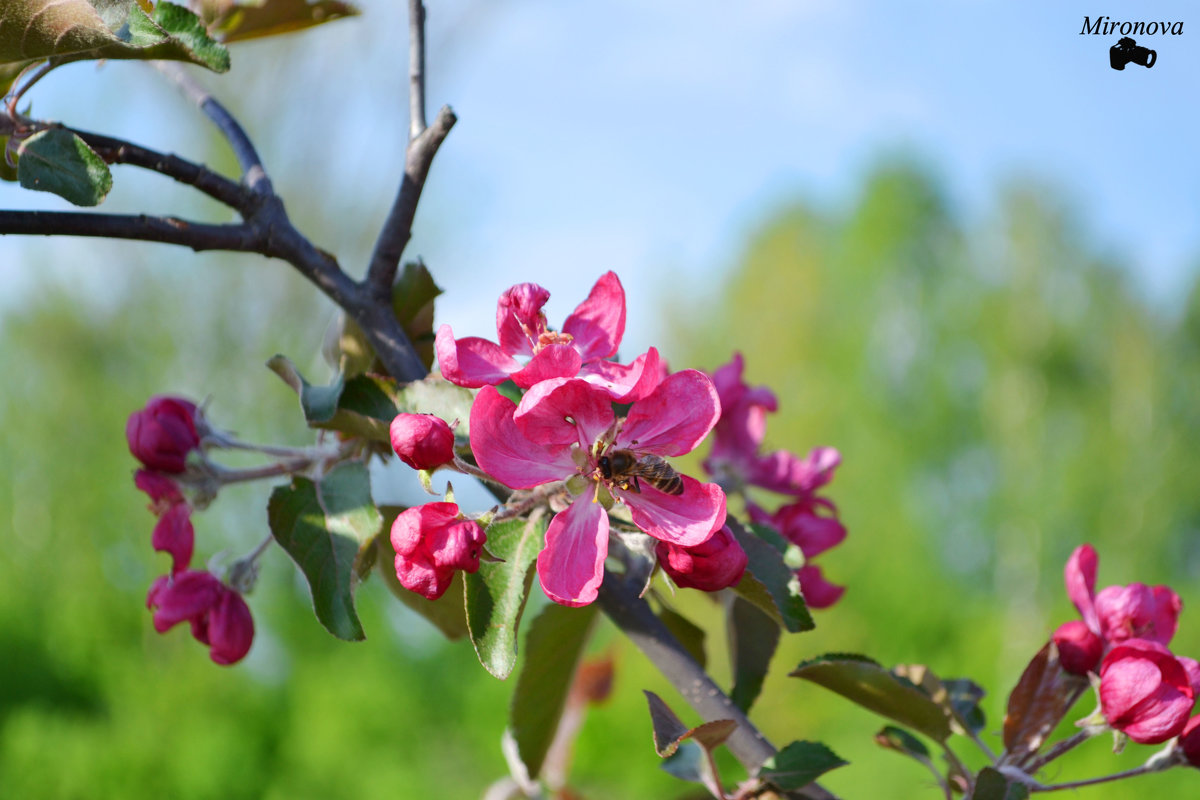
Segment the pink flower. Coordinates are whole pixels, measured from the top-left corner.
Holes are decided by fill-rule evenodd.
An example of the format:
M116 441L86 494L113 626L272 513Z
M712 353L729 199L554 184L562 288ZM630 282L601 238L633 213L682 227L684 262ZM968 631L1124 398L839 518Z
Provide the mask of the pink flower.
M1052 636L1059 653L1059 663L1066 672L1077 675L1084 675L1096 669L1103 653L1104 644L1102 639L1090 630L1082 620L1071 620L1059 626Z
M176 574L188 568L194 551L194 529L190 520L191 508L185 503L176 503L159 518L152 535L152 546L156 551L167 552L173 557L172 573Z
M1180 598L1166 586L1149 587L1139 582L1125 586L1109 586L1096 595L1095 586L1099 559L1092 545L1083 544L1072 553L1064 569L1064 577L1068 595L1091 631L1104 639L1110 646L1131 639L1144 639L1167 645L1174 635L1182 605Z
M486 539L484 532L477 522L463 518L456 503L436 502L407 509L396 517L391 529L391 542L396 553L395 566L397 577L404 587L434 601L442 596L450 585L455 571L462 570L473 573L478 570L482 547Z
M1102 713L1112 727L1125 733L1134 741L1145 744L1156 744L1169 740L1182 732L1194 705L1194 693L1184 666L1160 643L1146 640L1130 639L1113 647L1105 657L1100 670L1101 681L1099 691Z
M632 405L626 418L617 420L609 393L582 379L561 378L540 382L526 393L518 406L490 386L479 393L471 411L470 442L480 467L507 486L522 489L566 479L574 501L551 520L537 564L542 587L553 601L570 606L588 605L596 598L607 552L609 528L606 507L616 500L627 505L634 525L653 537L678 546L693 547L703 542L725 522L725 496L720 487L675 474L661 458L680 456L693 450L714 425L720 412L716 392L707 376L693 369L670 375L647 396ZM646 470L661 473L665 466L672 480L659 483L646 475Z
M194 638L210 648L210 657L216 664L229 665L240 661L249 652L254 636L253 618L241 594L224 585L216 576L208 572L190 570L158 578L148 592L147 607L154 611L153 622L156 631L162 633L182 622L189 622Z
M808 607L814 609L822 609L830 607L840 600L845 592L845 587L833 584L826 580L819 566L807 564L795 571L801 585L801 590Z
M566 320L560 333L549 328L542 308L550 296L546 289L531 283L515 285L501 295L497 310L498 344L478 337L455 339L449 325L442 325L436 336L436 350L443 377L455 384L473 388L498 384L510 379L525 390L540 381L555 378L580 377L604 389L617 402L631 402L647 395L660 380L659 357L654 347L627 366L608 360L616 354L625 326L625 293L615 273L607 272L596 283L588 296ZM527 364L518 363L516 357L529 357Z
M390 438L393 449L401 459L412 468L420 470L431 470L454 461L454 433L445 421L433 415L401 413L396 416L390 425Z
M150 399L145 407L131 414L126 424L126 436L131 453L147 467L166 473L181 473L185 471L187 455L199 446L200 438L196 424L197 409L194 403L182 398L163 396L155 396Z
M703 465L706 471L730 491L752 485L783 494L808 497L832 479L833 472L840 462L840 454L834 448L816 448L804 460L789 451L778 450L765 455L759 453L766 434L766 415L777 410L777 398L767 387L750 387L743 380L744 362L740 353L734 353L733 360L714 371L712 378L719 395L722 412L714 431L713 446Z
M747 555L735 538L729 527L724 524L707 541L692 547L684 547L660 540L656 545L656 553L659 563L677 585L709 592L714 592L737 584L741 579L748 563Z

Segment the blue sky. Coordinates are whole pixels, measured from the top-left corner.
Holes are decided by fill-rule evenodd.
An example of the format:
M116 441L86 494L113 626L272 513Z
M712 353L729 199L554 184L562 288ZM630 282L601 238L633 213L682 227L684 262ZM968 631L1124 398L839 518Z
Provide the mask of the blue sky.
M1190 3L894 3L779 0L577 3L428 1L430 110L449 102L461 118L436 161L409 255L422 255L447 290L440 316L460 334L492 334L495 296L509 284L532 279L552 290L550 321L561 321L603 270L616 269L631 296L626 354L640 352L658 336L655 308L664 292L704 292L731 266L747 236L771 209L801 198L836 207L847 205L879 154L904 150L931 164L964 219L983 218L997 187L1015 176L1033 176L1072 203L1093 248L1127 260L1147 295L1168 305L1195 272L1200 245L1200 192L1195 81L1200 74L1200 20ZM358 271L399 176L406 119L406 23L398 0L364 0L365 16L272 43L237 45L232 73L207 83L239 110L293 208L306 196L323 207L300 220L316 241ZM209 146L203 122L140 64L72 65L51 76L31 94L38 113L203 159ZM0 308L21 298L46 270L96 296L125 270L176 268L191 254L167 247L5 238L0 240ZM1184 20L1184 34L1138 41L1159 51L1154 68L1109 69L1108 48L1118 37L1080 35L1084 16L1099 12L1118 20ZM121 169L106 211L162 210L212 216L176 190L145 206L165 182ZM0 186L0 207L66 207L59 200Z

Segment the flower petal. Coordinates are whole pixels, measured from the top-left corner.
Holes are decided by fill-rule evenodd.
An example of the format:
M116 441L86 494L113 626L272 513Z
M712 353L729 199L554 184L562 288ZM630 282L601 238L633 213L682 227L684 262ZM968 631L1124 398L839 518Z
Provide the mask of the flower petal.
M661 361L657 348L651 347L647 352L641 355L630 364L626 365L606 360L593 361L584 365L579 372L580 377L608 392L613 401L620 403L631 403L646 397L658 386L662 377Z
M543 590L553 601L562 605L577 607L587 605L596 599L604 570L604 561L607 553L609 526L608 517L602 505L594 501L594 484L590 484L591 488L578 498L564 511L555 516L547 529L545 547L537 557L537 570Z
M1094 603L1096 578L1098 565L1098 557L1093 547L1089 543L1078 547L1069 558L1064 569L1064 579L1068 596L1079 612L1090 630L1100 636L1101 630Z
M810 609L822 609L830 607L840 600L845 592L845 587L834 584L826 580L819 565L806 565L800 568L796 572L806 604Z
M574 345L581 355L584 362L607 358L616 353L624 332L626 313L626 306L623 288L616 274L610 271L600 277L587 297L565 321L562 330L574 338Z
M646 397L633 405L618 437L617 446L665 456L675 456L687 453L694 449L710 431L720 415L720 406L716 390L707 375L694 369L687 369L670 375Z
M470 441L472 450L480 467L501 482L513 488L531 488L551 481L565 478L576 470L568 446L557 444L546 445L530 440L518 429L512 418L517 405L490 386L482 389L472 406L470 420Z
M541 332L546 328L545 318L541 310L551 295L549 291L534 283L523 283L514 286L505 291L498 300L496 320L499 344L503 351L511 355L533 355L531 340L536 341Z
M190 507L183 503L177 503L161 516L152 533L152 547L157 551L169 553L172 557L172 573L180 573L188 568L194 552L194 528L190 520Z
M254 636L254 625L252 615L244 599L238 592L223 588L220 598L208 616L206 633L210 649L210 658L216 663L222 665L231 665L243 659L251 648Z
M174 575L167 585L161 586L156 582L157 589L149 599L154 607L153 622L156 631L162 633L181 622L194 619L205 615L217 601L221 587L220 581L211 573L204 571L187 571Z
M684 490L680 495L670 495L657 490L646 481L641 481L641 493L614 488L614 494L629 507L634 524L653 537L681 546L692 547L700 544L724 524L726 515L726 495L716 483L701 483L690 476L682 475Z
M520 364L502 350L497 344L478 337L454 338L450 325L442 325L436 335L435 346L442 375L451 383L470 388L474 388L501 383L513 373L521 369Z
M577 351L570 344L553 344L545 347L540 351L522 368L510 375L513 381L521 388L528 389L541 381L557 378L570 378L577 375L582 362Z
M544 445L570 445L576 443L586 449L613 425L615 417L609 395L583 380L573 378L546 380L534 386L525 394L513 415L513 421L526 438Z

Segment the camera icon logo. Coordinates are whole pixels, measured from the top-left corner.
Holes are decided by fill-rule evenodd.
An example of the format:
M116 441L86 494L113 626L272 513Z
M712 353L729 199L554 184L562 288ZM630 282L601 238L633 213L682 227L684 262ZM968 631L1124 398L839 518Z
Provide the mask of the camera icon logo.
M1132 62L1148 68L1153 67L1156 62L1156 51L1136 44L1135 40L1129 37L1123 37L1114 45L1110 49L1110 66L1115 70L1124 70L1126 64Z

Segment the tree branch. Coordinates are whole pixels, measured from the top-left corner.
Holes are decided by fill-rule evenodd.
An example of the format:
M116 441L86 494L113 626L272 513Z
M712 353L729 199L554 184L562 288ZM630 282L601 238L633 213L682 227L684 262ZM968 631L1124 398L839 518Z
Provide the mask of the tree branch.
M756 773L762 763L777 752L773 746L672 635L663 623L655 616L646 602L638 597L637 593L611 572L606 572L599 593L598 601L606 614L651 661L704 720L733 719L739 724L726 743L739 762L752 774ZM817 800L833 800L834 796L814 783L787 796Z
M244 213L249 205L249 195L245 188L233 181L207 168L172 154L165 154L123 140L63 126L64 128L80 137L107 163L126 164L157 172L181 183L189 185L230 207Z
M104 214L81 212L28 211L0 210L0 234L61 235L138 240L174 244L189 247L195 251L222 250L242 252L260 252L260 238L254 228L247 224L203 224L174 217Z
M273 188L254 145L237 120L210 94L202 87L176 62L155 61L151 64L178 87L217 127L228 141L243 171L242 182L258 195L273 195Z
M406 152L405 172L395 200L376 243L368 268L366 283L376 297L391 302L390 293L403 252L411 236L411 230L417 207L432 161L438 149L457 120L449 106L443 106L433 124L410 142Z
M425 71L424 42L425 11L422 0L409 0L410 48L410 141L415 140L426 129L424 71Z

